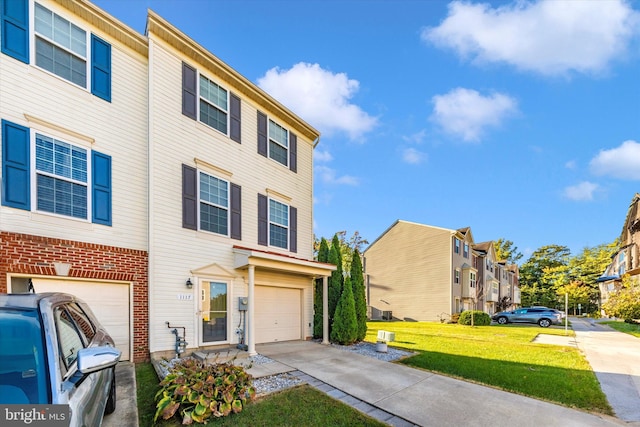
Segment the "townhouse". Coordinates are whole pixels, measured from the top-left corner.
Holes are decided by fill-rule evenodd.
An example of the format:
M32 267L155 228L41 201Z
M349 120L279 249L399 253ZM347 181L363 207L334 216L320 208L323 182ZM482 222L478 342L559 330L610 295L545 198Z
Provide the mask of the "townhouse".
M486 311L491 314L497 309L500 298L500 265L496 258L493 242L474 243L471 228L450 229L398 220L380 235L363 253L368 305L371 319L393 318L407 320L430 321L448 321L454 314L473 309ZM518 295L509 303L519 305L519 293L516 280L517 268L509 267L509 273L505 275L505 284L511 280L513 288L503 288L503 295Z
M73 0L5 0L0 3L1 40L0 69L0 97L2 184L0 215L0 292L65 291L85 299L114 337L126 360L141 361L152 355L169 356L185 349L202 350L235 343L255 353L255 343L307 338L312 335L313 279L327 277L335 267L313 261L312 204L312 157L320 133L153 11L148 14L146 35L139 34L88 1Z
M631 280L640 281L640 193L636 193L632 199L627 212L619 239L619 249L611 258L611 262L597 281L600 293L600 303L603 304L608 300L610 293L621 288L623 277L628 276ZM603 310L602 314L607 315Z

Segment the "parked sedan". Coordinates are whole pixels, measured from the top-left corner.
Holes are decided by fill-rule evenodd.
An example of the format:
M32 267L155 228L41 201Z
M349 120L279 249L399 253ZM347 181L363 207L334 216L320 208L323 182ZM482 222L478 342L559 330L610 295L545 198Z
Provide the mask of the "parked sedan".
M493 320L500 324L515 323L528 323L537 324L542 327L548 327L553 324L560 324L562 321L562 314L555 310L544 307L529 307L525 308L521 308L511 311L505 311L497 313L492 316L492 320Z
M84 302L71 295L58 293L37 294L0 294L0 404L20 404L26 406L38 404L56 404L69 405L69 426L99 426L105 413L114 412L116 403L115 388L115 367L122 353L114 347L114 342Z

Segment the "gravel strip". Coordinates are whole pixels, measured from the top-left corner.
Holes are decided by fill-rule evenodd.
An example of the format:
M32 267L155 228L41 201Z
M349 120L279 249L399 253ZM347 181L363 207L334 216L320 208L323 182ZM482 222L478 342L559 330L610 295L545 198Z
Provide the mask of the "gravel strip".
M303 381L297 377L288 373L284 373L265 377L257 378L252 381L257 394L261 395L270 393L292 387L303 383Z
M388 347L387 353L377 352L376 349L376 344L365 342L361 342L356 344L348 346L344 346L335 344L332 344L333 347L344 351L349 351L370 357L389 362L401 359L408 356L414 355L415 353L407 351L395 349L396 348Z

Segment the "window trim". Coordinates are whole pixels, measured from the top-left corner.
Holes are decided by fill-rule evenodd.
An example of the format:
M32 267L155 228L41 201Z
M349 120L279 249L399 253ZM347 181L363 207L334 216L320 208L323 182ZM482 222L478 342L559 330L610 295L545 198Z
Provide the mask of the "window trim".
M291 206L288 204L271 197L267 197L267 238L268 246L285 250L289 251L290 244L291 230ZM273 222L271 219L271 201L286 206L287 210L287 225L285 226L281 224ZM272 240L271 225L273 224L282 228L286 229L286 247L283 247L272 244Z
M278 123L277 121L273 120L267 115L267 157L272 160L285 167L288 168L290 167L290 151L291 141L290 143L291 135L291 131ZM272 123L282 129L286 132L287 146L282 145L282 143L271 137L271 133L270 132L271 128L270 124ZM284 149L286 153L285 160L286 158L286 164L281 162L273 157L271 153L271 141Z
M196 100L197 98L196 107L196 118L198 122L230 138L230 105L231 91L224 86L219 84L216 80L210 78L206 75L200 72L200 70L196 68ZM200 83L202 77L209 82L213 83L226 92L227 109L225 110L203 97L201 93L201 85ZM216 128L201 120L201 114L200 101L203 101L212 107L224 113L226 117L226 133Z
M460 276L461 270L458 268L457 267L454 271L454 284L460 284Z
M231 182L227 180L201 169L196 168L197 174L197 196L197 230L219 236L230 237L231 229ZM203 174L217 179L226 183L227 199L227 205L226 207L201 200L201 174ZM203 203L226 210L227 214L227 226L226 224L227 233L224 234L209 230L203 229L201 225L201 203Z
M91 223L93 218L93 162L92 149L83 145L65 140L53 135L31 127L30 132L30 149L31 155L29 160L30 164L30 212L83 222ZM84 218L47 211L38 209L38 190L37 179L38 175L47 176L73 183L79 183L78 181L71 178L62 177L58 175L44 172L37 169L36 162L36 145L37 134L75 147L81 148L86 151L87 175L87 181L83 184L87 191L86 198L87 202L86 207L86 217Z
M74 20L56 10L35 1L29 1L29 21L30 25L29 34L29 46L30 64L40 70L65 82L69 83L90 93L93 84L92 80L91 65L92 45L91 40L92 32L88 30L84 27L75 23ZM74 52L67 48L41 34L36 31L36 22L35 13L37 4L69 22L85 32L85 44L86 48L85 57L80 56ZM86 79L85 86L80 85L40 66L36 62L37 57L36 46L36 36L61 49L75 57L83 60L85 64L85 73Z

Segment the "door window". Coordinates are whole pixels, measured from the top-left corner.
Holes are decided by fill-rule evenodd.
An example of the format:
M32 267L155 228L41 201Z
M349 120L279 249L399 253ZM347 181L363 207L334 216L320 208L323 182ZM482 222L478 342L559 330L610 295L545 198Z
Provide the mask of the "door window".
M202 342L209 342L227 341L227 309L228 293L227 284L223 282L204 282L202 305Z

